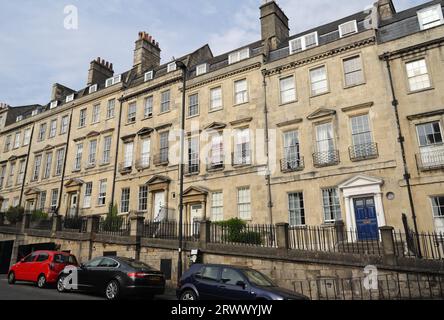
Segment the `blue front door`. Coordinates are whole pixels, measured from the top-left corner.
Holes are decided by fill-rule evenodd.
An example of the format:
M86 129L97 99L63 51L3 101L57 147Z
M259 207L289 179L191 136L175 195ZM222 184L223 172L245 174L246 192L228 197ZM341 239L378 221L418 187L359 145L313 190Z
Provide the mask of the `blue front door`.
M375 202L373 197L366 197L364 198L358 198L354 199L354 205L356 220L357 232L358 240L378 240L378 228L377 215L375 206Z

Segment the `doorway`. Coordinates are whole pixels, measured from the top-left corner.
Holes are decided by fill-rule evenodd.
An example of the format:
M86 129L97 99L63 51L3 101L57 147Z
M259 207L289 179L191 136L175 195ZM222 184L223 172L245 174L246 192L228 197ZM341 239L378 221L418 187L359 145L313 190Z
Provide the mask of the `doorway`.
M375 202L374 197L364 197L362 198L354 198L354 207L356 223L358 240L379 240L379 232Z

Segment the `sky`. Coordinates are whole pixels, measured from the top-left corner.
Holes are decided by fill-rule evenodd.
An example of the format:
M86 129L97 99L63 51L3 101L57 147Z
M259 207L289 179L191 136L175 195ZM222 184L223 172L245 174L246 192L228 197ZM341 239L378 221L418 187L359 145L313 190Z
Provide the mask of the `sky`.
M32 104L44 104L49 103L52 85L57 82L77 90L86 87L89 62L97 57L101 57L113 63L116 74L129 70L132 66L134 45L140 31L145 31L154 36L162 50L162 64L190 52L208 43L215 56L260 39L259 7L264 0L66 0L0 0L0 101L13 106ZM290 34L295 34L319 25L336 20L365 9L374 0L276 0L290 20ZM64 24L68 14L64 11L66 6L76 6L78 18L78 29L66 29ZM428 0L394 0L397 11L426 2Z

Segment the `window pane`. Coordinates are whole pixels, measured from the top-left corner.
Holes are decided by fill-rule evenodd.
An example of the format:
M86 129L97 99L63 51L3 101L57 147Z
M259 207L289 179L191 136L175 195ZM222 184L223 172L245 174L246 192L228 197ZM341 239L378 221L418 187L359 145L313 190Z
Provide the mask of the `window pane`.
M289 215L289 224L292 226L296 226L305 225L305 216L304 205L303 194L301 193L291 193L288 195Z

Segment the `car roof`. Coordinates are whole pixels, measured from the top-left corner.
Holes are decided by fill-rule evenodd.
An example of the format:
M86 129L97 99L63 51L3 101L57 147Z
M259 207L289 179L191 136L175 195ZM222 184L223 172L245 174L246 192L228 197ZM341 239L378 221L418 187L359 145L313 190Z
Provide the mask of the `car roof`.
M205 266L221 267L225 267L237 269L244 270L253 270L252 268L245 266L236 265L220 264L195 264L197 265L207 267Z
M72 255L72 254L64 252L57 251L45 250L38 250L31 253L32 254L37 254L46 253L52 255L58 254L67 255Z

